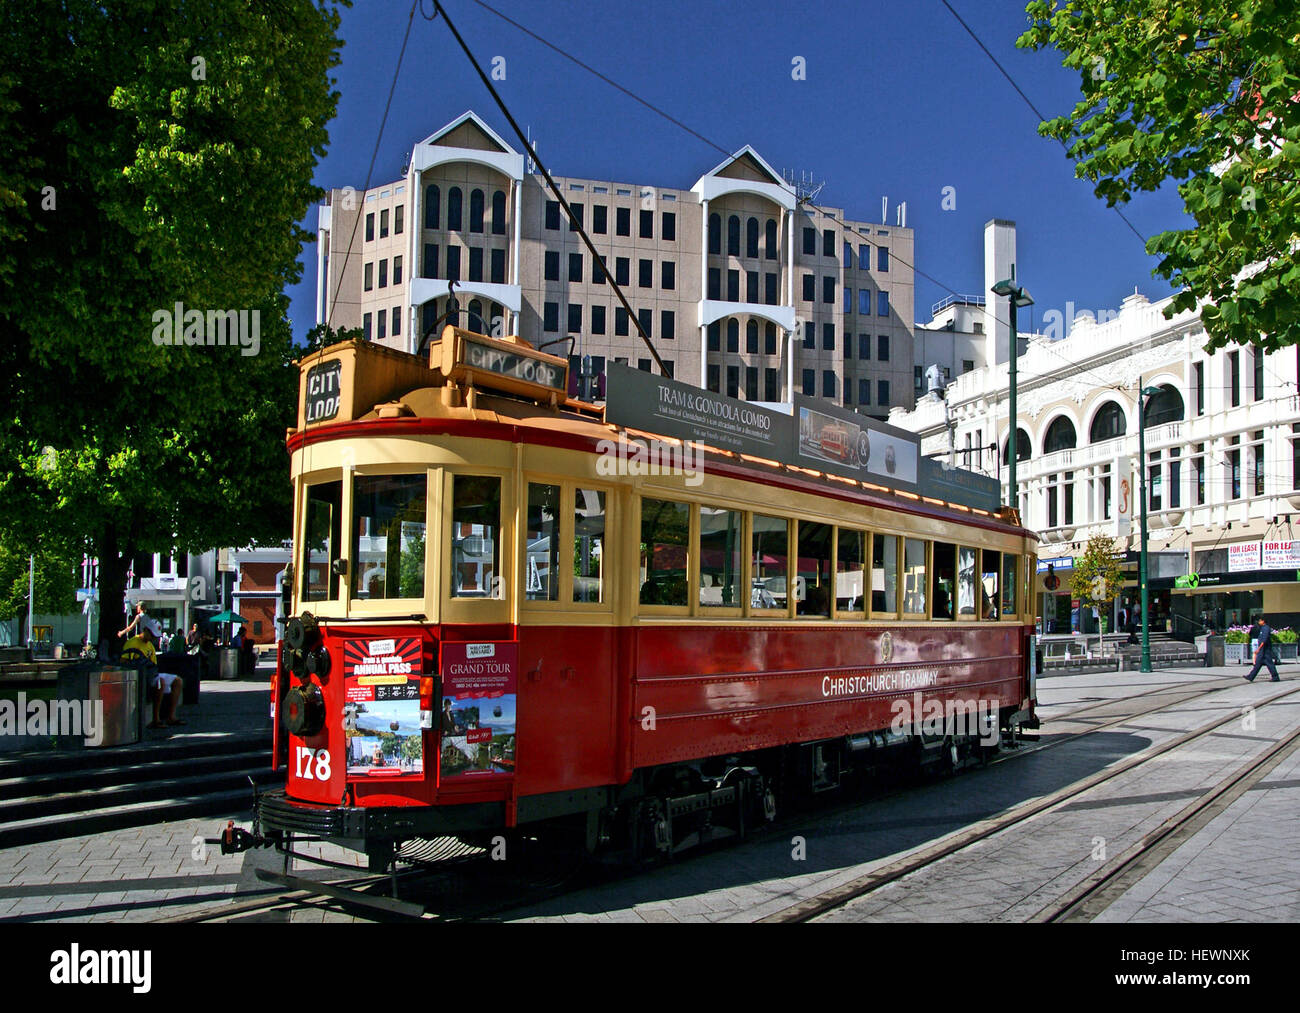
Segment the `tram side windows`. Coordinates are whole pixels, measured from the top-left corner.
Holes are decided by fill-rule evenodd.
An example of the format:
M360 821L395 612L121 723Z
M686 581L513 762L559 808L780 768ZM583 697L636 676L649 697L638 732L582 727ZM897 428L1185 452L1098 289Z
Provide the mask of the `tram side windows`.
M527 528L525 538L525 594L528 601L558 601L561 551L561 537L559 524L561 487L556 485L530 483L528 487Z
M355 476L353 486L352 597L357 600L410 599L424 597L427 502L427 476L421 475Z
M788 577L789 523L785 518L755 514L752 517L751 543L750 547L752 571L750 593L750 611L787 611L788 593L787 589Z
M998 605L1000 598L999 585L1002 553L983 549L982 555L981 577L981 597L980 602L981 618L988 620L995 620L999 618Z
M574 575L572 595L574 603L600 603L605 600L603 579L606 521L606 495L605 491L579 488L575 492L574 515L574 538L573 557Z
M876 534L873 539L871 591L871 612L873 617L898 617L899 540L897 536Z
M333 561L339 557L341 548L341 507L342 481L333 481L308 486L305 497L301 597L302 601L326 601L339 599L339 575L333 571Z
M483 476L453 475L451 527L452 541L450 559L450 597L455 598L504 598L504 589L500 575L501 531L501 479L494 477Z
M927 590L926 579L928 541L920 539L904 538L904 614L921 615L926 613Z
M690 526L690 507L684 503L644 498L641 502L640 563L640 603L646 605L687 607L687 586L689 566Z
M732 510L700 506L700 573L699 602L702 607L718 607L739 609L742 603L740 595L743 576L743 530L744 513Z
M976 580L976 550L969 546L960 546L958 552L958 616L968 619L978 618L977 607Z
M838 527L836 543L836 561L835 594L837 615L841 617L860 619L865 617L865 574L867 535L864 531Z
M796 592L798 616L829 617L832 579L832 540L833 526L816 522L800 521L798 525L797 580Z
M1002 562L1001 603L1001 614L1005 616L1014 616L1018 615L1017 608L1016 595L1018 586L1017 573L1019 557L1010 553L1004 553Z
M934 620L952 620L954 616L954 598L956 586L956 567L957 555L956 546L950 543L937 542L933 543L932 569L931 614Z

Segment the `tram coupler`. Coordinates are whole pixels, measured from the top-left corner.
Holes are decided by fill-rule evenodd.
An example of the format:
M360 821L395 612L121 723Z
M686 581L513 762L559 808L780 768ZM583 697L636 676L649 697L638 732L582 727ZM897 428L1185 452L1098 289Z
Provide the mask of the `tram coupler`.
M234 825L234 821L230 819L218 839L205 839L205 843L220 845L221 855L236 854L256 848L271 847L276 843L274 839L255 833Z

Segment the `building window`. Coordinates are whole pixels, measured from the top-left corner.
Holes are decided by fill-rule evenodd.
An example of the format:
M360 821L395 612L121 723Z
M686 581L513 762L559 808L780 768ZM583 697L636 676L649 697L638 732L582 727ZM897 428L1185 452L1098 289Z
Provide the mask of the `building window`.
M739 326L737 318L729 318L727 321L727 352L735 354L739 353Z
M773 355L777 354L777 344L776 325L770 321L765 324L764 349L765 355Z
M870 406L870 381L867 379L859 379L858 384L858 402L860 406Z
M758 324L757 320L751 319L747 322L746 329L746 354L755 355L759 353L759 345Z
M974 360L969 360L963 359L963 366L962 370L963 374L973 371L975 367Z
M378 273L378 287L382 289L388 286L388 263L387 259L381 259L378 263L379 270Z
M602 305L593 305L591 308L591 330L593 334L598 334L602 335L606 333L606 307Z
M1229 487L1230 499L1235 500L1241 498L1241 463L1240 436L1236 435L1231 438L1230 443L1232 447L1228 455Z
M827 276L823 278L823 303L833 305L835 301L835 295L836 279L832 276Z
M887 248L883 246L877 246L877 270L881 272L887 272L889 269L889 252Z
M738 302L740 297L739 294L739 272L736 270L728 270L727 275L727 300L731 302Z
M460 231L462 227L462 190L458 187L451 187L448 192L447 231Z
M721 220L719 214L710 214L708 222L707 250L709 254L716 255L721 255Z
M734 214L728 217L727 234L727 251L729 256L739 257L740 253L740 218Z
M804 274L803 279L803 301L810 302L815 301L815 276L811 274Z
M816 345L815 323L812 321L805 321L804 325L803 348L815 349Z
M506 230L506 196L504 191L496 190L493 195L492 202L492 221L491 232L495 235L504 235ZM395 231L401 232L400 225Z
M544 302L544 332L558 332L559 326L558 322L559 306L558 302Z
M889 297L888 292L883 290L878 292L878 299L877 316L886 317L890 316Z
M1256 347L1253 352L1254 382L1254 400L1259 401L1264 399L1264 366L1265 350L1260 347Z
M372 313L364 313L362 323L363 339L369 342L372 338Z
M843 306L842 310L845 315L852 313L852 288L846 284L843 289Z
M615 336L628 336L629 332L629 317L627 311L621 306L615 307Z
M871 357L871 343L869 334L858 334L858 358L863 361L870 361Z
M1240 354L1237 350L1229 353L1228 358L1230 377L1229 381L1230 393L1230 405L1237 408L1240 404Z
M675 340L675 311L667 310L661 310L661 330L660 335L663 340Z
M373 274L374 266L373 262L368 262L364 264L363 290L370 291L373 289Z
M483 249L478 247L474 247L469 249L469 280L475 282L481 282L483 279Z
M775 219L768 219L765 228L765 259L777 259L778 241L778 227Z
M379 216L379 234L380 238L387 238L389 235L389 209L381 209Z
M715 352L720 351L721 331L721 321L715 321L707 326L706 334L707 338L707 350Z
M394 233L398 235L403 234L404 230L404 205L397 205L394 209Z
M889 343L889 335L878 335L877 340L877 360L883 362L889 361L890 352Z
M773 368L764 368L764 400L770 402L775 402L778 396L777 392L778 374L777 370Z
M806 396L811 397L815 396L815 371L812 369L802 369L802 393Z
M425 204L424 227L428 229L439 229L440 211L440 191L438 186L432 185L426 188Z
M637 309L637 316L641 330L647 338L652 337L652 311L647 308Z
M639 273L638 286L642 288L653 288L653 261L649 259L639 259Z
M661 289L668 291L675 290L675 262L665 261L661 265Z
M835 233L833 229L827 229L823 231L823 257L834 258L835 254Z
M651 363L651 359L638 359L638 370L645 372L652 372Z
M757 271L746 271L746 301L750 303L757 303L759 299L759 284L758 280L759 276Z
M730 365L726 367L726 396L733 398L738 397L739 391L739 367L734 365Z
M759 396L758 387L758 367L746 367L746 373L745 396L746 400L753 401L757 401Z
M366 214L365 223L365 241L369 242L375 240L375 214L372 212Z
M778 302L778 274L768 271L765 275L764 300L767 305L776 305Z
M803 255L816 256L816 230L813 228L805 227L803 230Z
M470 204L469 232L474 233L483 233L484 227L485 198L482 190L477 188L471 191Z
M583 279L583 256L579 253L570 253L568 260L568 280L571 282L581 282Z
M825 322L822 327L823 333L823 349L829 351L834 351L836 347L835 334L835 325L831 322Z
M448 280L460 281L460 257L461 251L459 247L453 246L449 246L447 253L447 272L446 276Z
M1171 448L1169 452L1169 489L1168 493L1169 505L1171 509L1181 508L1181 462L1180 458L1181 452L1180 448Z
M1204 505L1206 501L1206 482L1204 448L1204 443L1194 445L1194 455L1191 461L1196 491L1195 505ZM1300 457L1298 455L1295 463L1300 464ZM1300 478L1300 473L1297 473L1297 478ZM1300 483L1295 487L1300 489Z
M918 365L914 367L914 385L915 391L919 393L922 389L923 385L923 376L922 367Z
M582 330L583 308L581 304L570 304L568 307L568 322L567 333L574 334L580 334Z
M393 257L393 276L392 281L394 285L401 285L403 278L403 259L401 255Z
M1195 362L1193 366L1193 389L1195 401L1195 411L1197 416L1203 416L1205 412L1205 362Z
M506 262L504 249L495 248L490 251L491 255L491 282L495 284L504 284L506 281Z
M1293 468L1292 488L1296 490L1300 490L1300 423L1292 423L1291 429L1292 433L1291 441L1293 458L1292 462Z
M1265 495L1265 452L1263 440L1264 434L1262 430L1252 432L1252 443L1251 447L1254 496L1261 497Z
M559 281L559 252L549 250L544 252L544 280L551 281Z
M616 210L616 236L630 236L630 209L626 207L618 207Z
M860 244L858 247L858 266L860 270L867 271L870 266L870 246L866 244Z
M721 300L721 272L719 268L711 267L707 271L707 298L711 300Z
M387 322L388 316L384 311L380 310L376 315L377 330L376 335L377 340L384 340L387 336Z
M584 216L584 206L580 203L570 203L571 216L569 226L569 231L574 232L579 232L583 224Z
M592 225L594 234L607 234L607 213L608 209L607 205L602 205L598 204L593 206L593 220Z
M393 307L391 311L391 334L395 337L401 335L401 322L402 316L400 307Z
M438 277L439 250L438 244L424 243L423 277L428 278L434 278Z
M877 382L877 403L878 407L887 407L890 403L890 389L889 381L881 380Z
M620 257L616 259L616 283L621 286L628 286L630 283L630 258Z
M746 256L755 259L759 258L759 226L756 217L748 217L746 224Z
M557 201L547 200L545 211L545 227L547 230L558 231L560 228L560 206Z
M823 397L830 398L836 397L836 380L834 370L823 370Z
M709 364L707 367L707 387L711 392L720 393L720 367L716 364Z
M663 212L662 217L662 240L669 242L675 241L675 213L671 212Z

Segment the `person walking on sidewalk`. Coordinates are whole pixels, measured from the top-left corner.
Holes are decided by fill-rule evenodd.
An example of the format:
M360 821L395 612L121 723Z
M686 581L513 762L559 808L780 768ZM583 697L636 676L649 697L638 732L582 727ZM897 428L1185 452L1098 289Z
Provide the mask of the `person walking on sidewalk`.
M1250 674L1243 677L1249 682L1253 682L1262 666L1266 665L1270 672L1274 682L1280 681L1275 662L1273 646L1271 638L1273 632L1266 622L1264 616L1260 615L1258 619L1258 626L1254 632L1258 642L1258 646L1254 658L1254 665Z

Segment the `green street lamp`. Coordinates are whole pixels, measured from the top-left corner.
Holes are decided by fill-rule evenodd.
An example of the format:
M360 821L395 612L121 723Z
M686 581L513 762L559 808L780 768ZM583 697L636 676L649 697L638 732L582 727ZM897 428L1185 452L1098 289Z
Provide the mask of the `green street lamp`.
M1016 400L1018 345L1017 311L1019 307L1032 305L1033 301L1028 292L1015 283L1015 266L1011 266L1011 277L997 282L990 290L996 295L1010 298L1009 399L1010 433L1008 444L1009 454L1008 506L1018 509L1017 469L1018 451L1018 422Z
M1140 557L1139 572L1142 636L1140 671L1144 673L1152 672L1149 641L1148 588L1148 531L1146 473L1147 465L1145 451L1145 405L1147 398L1161 393L1158 387L1143 387L1139 376L1138 418L1139 426L1139 485L1140 507Z

